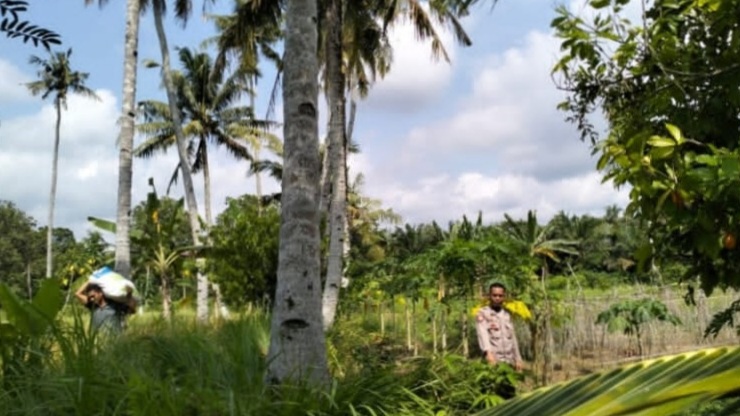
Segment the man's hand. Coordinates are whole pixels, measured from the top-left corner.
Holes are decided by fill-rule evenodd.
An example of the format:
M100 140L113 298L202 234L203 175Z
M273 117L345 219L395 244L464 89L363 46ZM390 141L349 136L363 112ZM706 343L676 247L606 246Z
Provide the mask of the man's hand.
M75 296L79 301L81 304L86 305L89 301L89 299L87 295L87 289L89 282L90 281L86 282L76 291Z
M496 364L496 359L494 353L491 351L487 351L486 354L486 359L489 364L494 365Z
M522 371L523 365L522 361L520 360L516 360L515 365L515 370L518 372Z

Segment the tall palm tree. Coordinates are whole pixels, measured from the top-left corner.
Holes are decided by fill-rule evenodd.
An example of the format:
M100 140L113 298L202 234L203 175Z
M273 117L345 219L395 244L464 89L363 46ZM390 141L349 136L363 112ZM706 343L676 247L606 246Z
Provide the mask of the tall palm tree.
M317 12L316 1L287 0L284 62L283 93L285 157L281 204L280 249L278 265L278 278L271 322L271 336L267 362L266 381L271 384L303 379L310 384L327 387L329 378L326 354L326 343L321 318L320 240L318 202L318 180L320 166L318 147L318 64L316 52L318 43Z
M131 266L130 233L131 214L132 166L132 157L135 122L136 87L137 81L137 62L140 15L145 11L149 0L127 0L125 33L124 38L124 50L122 100L122 111L120 121L120 130L117 142L119 147L119 164L115 248L115 270L125 276L130 276ZM102 8L109 0L98 0L97 2ZM85 0L85 5L94 4L96 0Z
M324 172L331 177L331 199L328 222L329 244L326 275L322 300L323 323L325 331L332 326L336 312L343 269L345 247L343 243L346 239L347 199L346 150L347 152L346 125L345 75L343 69L343 0L327 0L325 25L326 29L324 53L325 53L326 94L329 111L328 145L326 152L326 158L334 168ZM326 209L322 205L319 209Z
M177 106L182 111L183 132L190 139L188 149L194 160L192 167L193 174L202 171L204 179L205 211L207 225L212 225L210 165L208 155L208 142L224 147L238 159L251 161L248 136L261 135L272 124L256 120L250 107L235 105L244 90L239 73L227 77L221 72L215 71L211 57L206 53L194 53L188 48L181 48L178 55L183 71L172 73L177 95ZM158 151L164 151L176 143L169 106L161 101L142 101L139 106L145 122L139 125L138 129L147 135L148 139L137 147L134 152L137 157L149 157Z
M238 69L249 79L250 97L250 107L255 111L255 92L261 73L259 66L262 57L280 69L282 66L280 53L275 50L276 43L282 38L282 2L278 1L234 0L234 7L232 15L212 16L219 34L207 42L217 44L218 52L215 62L215 70L222 70L226 65L228 56L236 58ZM257 161L260 157L260 153L264 145L275 151L275 142L270 135L251 134L247 132L242 136L250 141L250 150ZM261 201L262 195L261 173L258 169L251 172L255 176L256 194Z
M449 62L449 57L431 20L432 16L452 28L457 40L466 46L472 44L458 20L455 11L444 2L429 2L430 13L416 0L382 2L379 11L383 18L384 30L379 30L377 21L372 14L366 13L370 5L362 1L325 0L322 4L325 8L323 49L325 64L324 74L330 115L328 133L328 144L322 178L323 182L320 211L327 209L326 202L330 200L328 219L329 244L323 300L324 325L326 330L333 324L343 272L344 252L348 251L345 243L349 241L347 235L347 149L346 90L352 91L354 79L362 80L367 66L374 72L379 66L381 71L387 70L388 60L382 52L388 49L385 28L403 16L410 19L421 39L432 38L432 52ZM354 44L345 44L345 32L354 36ZM355 26L345 26L344 21L345 14L354 17L350 22ZM351 122L353 126L356 108L353 104ZM363 46L366 33L368 42ZM348 85L346 74L350 74ZM327 195L331 188L331 198ZM355 37L359 31L360 38Z
M156 31L159 42L161 57L161 72L166 93L174 133L176 140L184 191L187 207L193 242L198 247L201 243L201 230L198 215L198 208L192 179L192 175L187 147L188 143L182 127L182 116L177 104L177 90L172 74L170 59L170 53L163 21L163 17L166 9L166 0L151 0ZM208 279L200 270L197 275L196 302L196 318L198 322L204 323L208 318ZM192 0L174 0L176 18L185 24L192 10Z
M51 187L50 192L47 231L46 278L52 277L54 212L57 186L58 164L62 110L67 108L67 100L69 92L95 99L99 99L97 95L84 84L90 74L72 70L69 59L73 50L69 49L65 52L54 52L48 60L32 55L29 61L32 65L39 67L38 80L25 84L33 96L40 95L43 100L53 94L56 118L52 164Z

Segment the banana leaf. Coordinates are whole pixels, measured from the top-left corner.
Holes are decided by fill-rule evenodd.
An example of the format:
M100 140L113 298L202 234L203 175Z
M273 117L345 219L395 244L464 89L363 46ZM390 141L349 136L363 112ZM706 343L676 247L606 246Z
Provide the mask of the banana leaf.
M479 413L478 416L514 415L519 416L614 416L622 415L649 416L664 416L679 412L699 403L722 397L740 396L740 347L724 347L707 349L649 360L600 373L593 374L566 382L542 388L523 395L501 405Z

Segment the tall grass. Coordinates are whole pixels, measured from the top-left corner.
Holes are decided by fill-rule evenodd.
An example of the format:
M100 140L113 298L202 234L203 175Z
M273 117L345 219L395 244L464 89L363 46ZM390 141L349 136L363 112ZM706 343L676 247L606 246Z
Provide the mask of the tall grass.
M471 404L484 393L468 386L469 397L450 396L450 400L438 397L439 388L452 380L459 386L461 380L443 366L434 367L434 360L414 360L399 364L400 355L389 357L382 342L346 328L340 329L330 337L335 381L329 391L318 391L309 386L271 386L264 383L269 325L268 316L258 310L208 326L199 326L188 316L180 316L169 322L147 315L134 317L125 333L119 336L108 336L89 332L86 311L74 307L55 327L29 350L27 356L36 358L22 362L13 373L3 374L0 390L0 415L48 416L53 415L307 415L400 415L433 414L448 408L451 415Z

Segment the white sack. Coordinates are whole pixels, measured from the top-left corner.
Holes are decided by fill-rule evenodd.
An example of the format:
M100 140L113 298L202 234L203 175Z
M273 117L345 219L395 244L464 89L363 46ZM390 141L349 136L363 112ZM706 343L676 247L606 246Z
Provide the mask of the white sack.
M135 286L133 282L107 267L104 267L93 272L88 281L99 286L106 297L119 302L124 301L127 297L129 293L135 293Z

